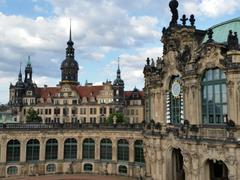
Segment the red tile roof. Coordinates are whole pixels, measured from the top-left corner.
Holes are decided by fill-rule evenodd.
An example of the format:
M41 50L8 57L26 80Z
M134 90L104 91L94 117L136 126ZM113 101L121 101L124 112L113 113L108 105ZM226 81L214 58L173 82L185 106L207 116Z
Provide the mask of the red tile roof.
M126 91L124 92L125 98L131 97L130 96L132 95L133 91ZM142 99L144 96L144 92L142 91L138 91L140 96L141 96Z

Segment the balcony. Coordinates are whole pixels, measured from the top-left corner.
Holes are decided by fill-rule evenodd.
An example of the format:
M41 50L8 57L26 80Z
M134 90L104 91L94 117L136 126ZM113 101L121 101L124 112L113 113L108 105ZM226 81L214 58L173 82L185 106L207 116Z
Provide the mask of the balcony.
M39 123L26 123L28 124L20 123L9 123L5 124L1 123L0 126L0 131L29 131L48 130L58 130L62 129L69 130L67 129L76 130L81 130L79 131L88 130L100 129L103 130L111 130L130 131L143 131L144 128L142 124L118 124L92 123L46 123L47 124Z
M145 135L149 135L163 138L168 136L172 133L177 139L182 140L196 141L197 142L202 141L217 142L236 143L240 145L240 126L235 126L233 127L226 124L222 125L199 125L181 124L177 125L169 124L162 125L158 123L151 122L146 125L145 126L145 132L144 130Z

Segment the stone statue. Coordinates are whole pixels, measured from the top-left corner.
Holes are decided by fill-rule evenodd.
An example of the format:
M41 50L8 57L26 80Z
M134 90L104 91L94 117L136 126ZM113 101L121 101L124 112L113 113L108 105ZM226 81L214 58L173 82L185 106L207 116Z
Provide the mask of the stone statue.
M229 50L238 50L239 48L239 44L238 39L237 32L234 33L234 36L232 30L230 30L228 36L227 42Z
M179 19L182 21L182 25L185 26L186 26L186 20L187 22L188 18L187 19L185 13L182 17L182 19Z
M190 19L189 20L192 27L195 25L195 18L193 14L191 16L190 14Z
M171 8L172 15L172 19L170 23L170 26L175 25L177 25L178 15L178 9L177 11L178 5L179 5L177 0L171 0L169 4L170 10Z

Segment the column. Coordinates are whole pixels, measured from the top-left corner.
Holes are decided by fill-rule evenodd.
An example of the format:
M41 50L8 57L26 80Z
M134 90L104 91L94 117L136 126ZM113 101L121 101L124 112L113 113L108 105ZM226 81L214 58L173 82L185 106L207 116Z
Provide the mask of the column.
M27 140L22 140L22 142L20 142L20 162L26 162L26 148Z

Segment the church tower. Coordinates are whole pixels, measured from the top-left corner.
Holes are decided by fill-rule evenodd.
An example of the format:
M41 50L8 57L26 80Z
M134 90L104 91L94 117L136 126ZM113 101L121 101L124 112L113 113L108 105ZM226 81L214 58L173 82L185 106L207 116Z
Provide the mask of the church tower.
M113 87L114 95L113 93L114 100L115 105L116 103L116 111L122 112L123 111L124 101L124 82L121 78L121 72L119 64L119 60L118 58L118 63L117 76L115 80L114 79Z
M77 85L79 84L78 79L78 73L79 67L77 62L74 58L74 47L73 49L74 42L72 41L71 28L71 21L70 23L70 28L69 41L67 42L66 55L66 59L62 62L61 67L61 80L60 85L66 84Z
M16 105L20 106L24 105L22 104L23 102L23 98L25 91L25 85L23 81L22 80L21 66L20 65L20 69L18 77L18 81L16 82L15 89L15 99L13 103Z

